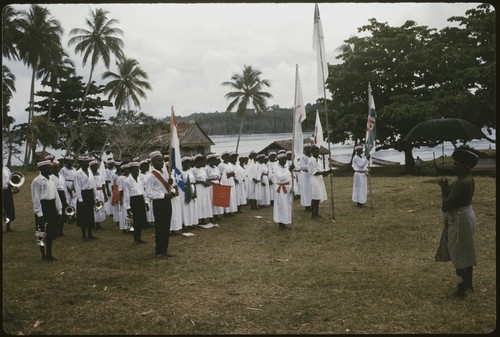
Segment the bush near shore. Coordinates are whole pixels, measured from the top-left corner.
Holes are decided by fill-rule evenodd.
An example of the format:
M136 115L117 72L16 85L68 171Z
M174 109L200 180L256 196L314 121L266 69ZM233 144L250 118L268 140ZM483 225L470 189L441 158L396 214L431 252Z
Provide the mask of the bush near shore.
M194 236L172 235L169 251L179 256L160 261L154 258L154 231L151 227L143 232L144 245L134 245L131 235L122 234L110 218L102 225L106 230L96 232L98 240L83 242L76 224L65 224L65 235L54 242L55 262L41 262L34 235L34 221L30 196L30 184L37 172L27 172L25 184L15 196L17 216L11 233L3 233L3 330L9 334L85 335L118 334L336 334L423 333L454 334L490 333L496 329L496 177L477 176L473 206L477 216L476 243L478 266L474 268L474 292L462 301L446 298L455 289L455 275L451 263L435 263L434 257L442 229L439 188L436 176L427 175L415 176L403 175L400 168L374 168L371 179L372 202L360 209L351 202L352 174L337 174L324 180L330 199L320 204L321 219L314 221L295 199L292 230L280 232L273 222L271 206L254 211L245 206L241 214L225 217L215 229L193 229ZM330 186L333 187L333 211L336 221L331 221L332 209ZM399 169L396 175L380 173Z

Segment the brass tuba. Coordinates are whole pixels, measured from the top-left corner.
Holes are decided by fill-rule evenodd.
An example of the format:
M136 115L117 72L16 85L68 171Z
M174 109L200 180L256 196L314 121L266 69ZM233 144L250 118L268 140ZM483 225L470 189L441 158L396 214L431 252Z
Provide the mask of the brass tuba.
M45 246L45 239L47 235L46 230L47 227L47 223L45 223L44 226L43 231L39 230L36 230L35 233L36 242L38 246L43 247Z
M75 220L76 216L76 211L74 207L69 205L65 208L65 215L67 216L68 222L71 222Z
M128 212L125 221L125 223L126 227L129 232L133 232L134 230L133 218L133 214L131 211L129 216Z
M94 208L95 212L96 212L103 208L104 206L104 202L100 200L96 200L95 203Z
M9 177L9 183L12 187L12 193L18 193L20 189L20 187L24 184L25 180L25 176L20 172L16 171L17 172L12 172L10 176Z

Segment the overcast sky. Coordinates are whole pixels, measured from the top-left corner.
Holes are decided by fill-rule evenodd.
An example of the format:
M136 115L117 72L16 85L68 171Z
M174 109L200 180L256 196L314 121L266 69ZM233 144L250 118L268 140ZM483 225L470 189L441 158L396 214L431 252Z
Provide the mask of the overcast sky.
M178 116L185 116L197 112L224 112L229 102L223 96L231 89L221 86L222 81L228 81L234 73L241 73L244 65L249 65L262 72L262 77L271 81L271 87L267 89L274 97L268 100L268 104L291 108L294 98L295 67L298 63L305 103L313 103L317 98L316 73L316 58L312 46L314 3L180 4L155 3L150 4L51 4L47 6L53 17L59 21L64 29L63 46L67 47L69 33L72 28L87 28L84 20L90 16L90 11L100 7L110 12L110 16L120 22L117 26L124 31L125 55L138 61L143 70L148 74L153 90L147 92L147 98L141 102L141 111L158 118L169 115L173 105ZM326 60L329 64L338 63L336 50L347 38L358 34L357 28L367 24L370 17L394 27L402 25L406 20L413 20L419 25L440 29L451 24L446 20L452 16L465 16L465 11L477 7L478 3L320 3L319 7L325 39ZM4 62L16 77L16 92L11 102L11 113L17 123L26 122L31 71L19 62ZM81 55L75 55L73 46L66 49L77 67L77 71L87 82L90 71L90 64L83 68ZM104 66L101 60L93 77L100 85ZM106 118L114 113L114 109L107 109L104 114ZM15 5L15 9L26 9L29 5ZM113 60L110 71L117 71ZM35 90L42 90L41 84L37 84Z

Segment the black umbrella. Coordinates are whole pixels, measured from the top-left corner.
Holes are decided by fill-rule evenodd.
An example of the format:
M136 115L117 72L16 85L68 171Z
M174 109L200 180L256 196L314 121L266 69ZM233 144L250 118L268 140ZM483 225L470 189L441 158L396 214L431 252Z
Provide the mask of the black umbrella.
M451 118L442 118L438 119L433 119L427 120L418 124L413 128L403 137L403 141L407 142L424 141L436 141L440 142L449 141L455 141L459 140L464 141L468 141L474 139L483 139L481 138L489 139L481 130L479 127L463 119Z

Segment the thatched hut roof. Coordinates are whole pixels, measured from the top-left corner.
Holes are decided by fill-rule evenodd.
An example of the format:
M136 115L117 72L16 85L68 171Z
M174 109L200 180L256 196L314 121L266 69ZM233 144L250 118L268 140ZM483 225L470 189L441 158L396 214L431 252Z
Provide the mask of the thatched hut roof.
M259 152L267 155L269 152L273 151L278 152L276 151L282 150L291 151L292 149L292 139L289 139L285 140L278 140L273 142L260 151ZM327 149L323 146L321 146L320 149L320 155L324 155L329 153ZM304 144L313 144L313 140L307 138L305 139L304 140Z

